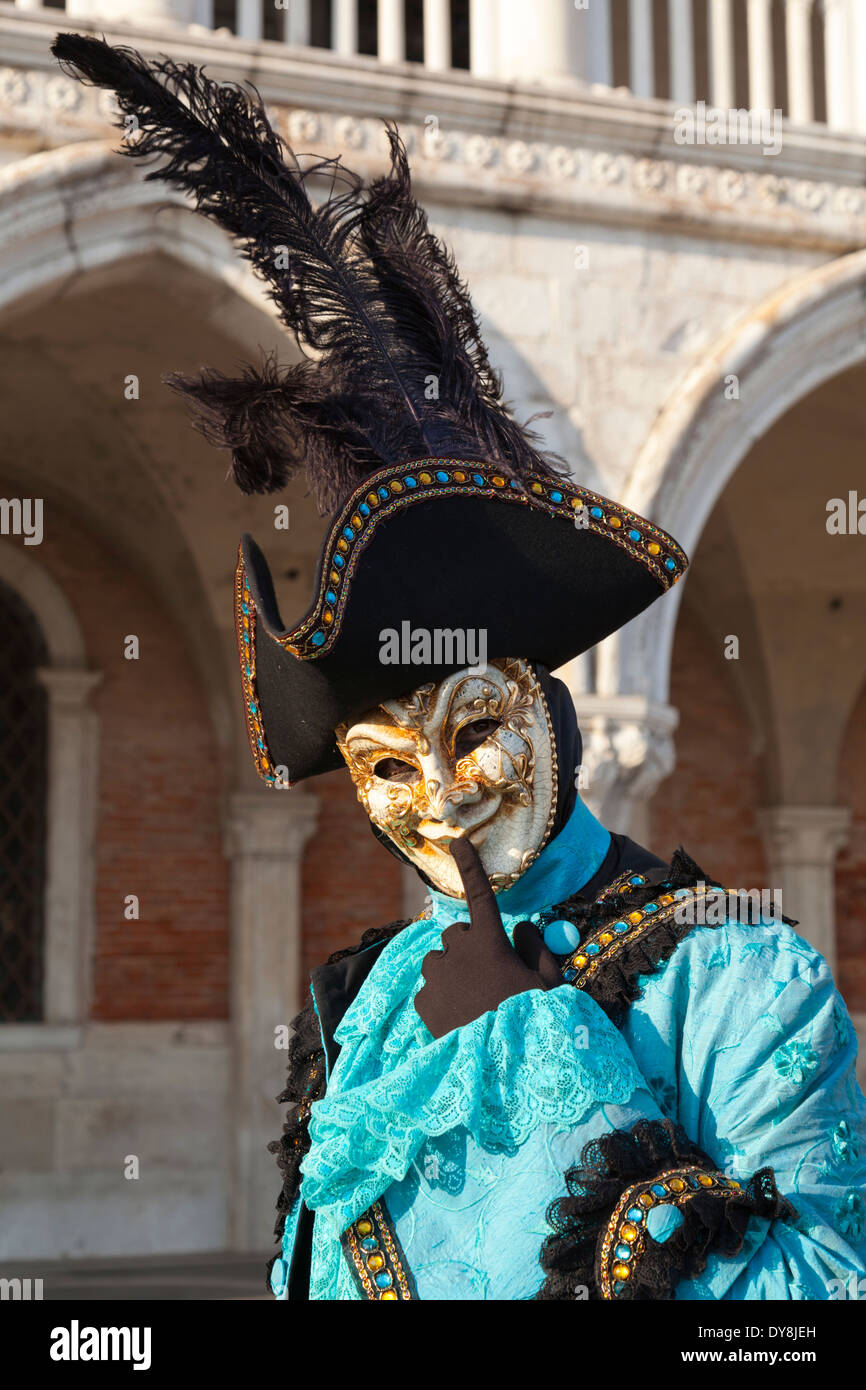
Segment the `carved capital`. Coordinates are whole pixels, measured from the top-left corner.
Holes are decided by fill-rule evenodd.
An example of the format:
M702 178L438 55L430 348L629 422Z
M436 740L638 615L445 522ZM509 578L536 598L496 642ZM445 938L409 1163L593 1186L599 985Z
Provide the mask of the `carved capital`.
M293 789L284 791L263 791L259 793L237 793L230 798L224 827L226 856L231 859L250 858L299 861L305 844L315 830L319 806L318 799L309 793Z
M596 816L606 824L622 829L628 826L635 805L648 802L661 781L670 774L675 764L675 751L672 735L679 721L678 711L670 706L656 704L639 695L577 695L575 702L583 740L581 794Z

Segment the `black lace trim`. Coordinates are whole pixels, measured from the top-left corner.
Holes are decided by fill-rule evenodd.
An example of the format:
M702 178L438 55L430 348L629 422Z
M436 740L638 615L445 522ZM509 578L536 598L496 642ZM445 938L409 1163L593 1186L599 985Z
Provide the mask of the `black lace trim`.
M713 888L722 888L722 884L705 873L681 846L673 855L670 866L646 871L641 875L646 881L639 885L628 884L629 874L621 890L608 895L606 890L591 903L576 895L541 915L541 925L559 919L568 920L578 928L581 944L592 934L656 898L659 894L694 887L699 881ZM613 960L607 961L583 987L618 1027L623 1023L630 1005L640 996L639 977L657 973L683 939L693 930L696 923L678 921L671 917L659 921L657 928L643 935L632 943L626 942ZM797 925L790 918L782 917L790 925Z
M288 1073L286 1086L276 1099L281 1104L288 1104L289 1108L281 1137L268 1145L268 1151L274 1155L283 1177L283 1185L276 1204L277 1218L274 1229L276 1239L281 1245L286 1219L294 1203L300 1184L300 1165L310 1146L308 1129L311 1105L325 1095L326 1075L325 1058L318 1021L310 1000L292 1021L293 1032L288 1051ZM358 945L334 952L328 959L328 964L334 964L348 956L356 954L379 942L386 943L409 923L405 919L365 931ZM266 1280L269 1291L272 1266L280 1254L279 1248L267 1265Z
M600 1266L602 1246L616 1208L629 1188L653 1179L671 1168L692 1168L716 1175L716 1166L673 1121L640 1120L630 1131L616 1131L589 1142L582 1151L580 1164L566 1171L565 1182L569 1195L552 1202L546 1217L554 1232L544 1242L540 1259L546 1278L536 1300L573 1300L580 1296L602 1300ZM644 1253L633 1264L628 1285L621 1297L633 1300L670 1300L679 1280L700 1275L711 1252L730 1258L741 1251L749 1216L790 1221L796 1214L790 1203L778 1194L772 1169L764 1167L744 1187L697 1191L679 1206L684 1224L662 1244L646 1236Z

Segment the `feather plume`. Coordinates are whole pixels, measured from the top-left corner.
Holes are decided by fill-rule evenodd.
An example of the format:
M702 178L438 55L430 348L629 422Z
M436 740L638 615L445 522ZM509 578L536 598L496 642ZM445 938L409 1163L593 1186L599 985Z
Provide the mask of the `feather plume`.
M137 159L161 158L146 174L192 196L196 209L224 227L264 281L284 324L294 336L306 359L281 369L271 356L234 379L208 369L196 378L170 373L165 381L192 403L195 423L211 442L231 451L234 478L244 492L276 492L303 466L323 511L333 508L374 470L427 455L452 455L494 461L504 474L521 480L530 469L557 475L563 460L539 451L534 433L514 420L502 400L502 381L490 365L470 296L449 252L429 229L426 214L413 198L406 150L395 126L386 122L391 170L368 185L338 159L320 159L304 170L294 152L273 130L256 89L215 82L194 65L155 60L88 36L59 34L51 48L65 70L83 81L115 92L121 114L117 124L136 133L122 145L122 153ZM309 188L326 183L325 198L313 202Z

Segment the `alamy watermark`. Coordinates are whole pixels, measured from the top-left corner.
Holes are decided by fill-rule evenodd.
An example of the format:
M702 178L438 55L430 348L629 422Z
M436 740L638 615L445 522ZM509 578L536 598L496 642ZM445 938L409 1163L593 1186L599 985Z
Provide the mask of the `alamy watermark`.
M403 621L399 631L394 628L382 629L379 634L379 659L382 665L453 665L459 668L466 667L477 670L487 666L487 629L439 629L413 628L409 621Z
M730 921L748 924L769 923L783 920L781 890L707 888L706 882L700 881L696 884L697 892L688 894L674 915L675 921L682 924L720 925Z
M762 145L765 157L781 153L783 112L780 108L751 110L708 107L706 102L701 100L692 107L679 108L674 114L674 141L679 145Z
M19 498L0 498L0 535L23 535L25 545L40 545L43 538L43 499Z

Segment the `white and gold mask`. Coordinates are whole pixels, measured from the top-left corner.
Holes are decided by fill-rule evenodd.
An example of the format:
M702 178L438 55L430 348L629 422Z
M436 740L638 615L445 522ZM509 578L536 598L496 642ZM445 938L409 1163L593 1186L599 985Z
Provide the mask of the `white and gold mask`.
M339 726L336 739L368 816L439 890L457 898L463 896L462 883L448 848L456 835L468 835L496 892L510 885L527 869L549 837L554 822L557 800L556 756L552 726L542 690L528 663L521 659L492 660L485 668L459 671L436 684L425 684L403 699L386 701L352 724Z

